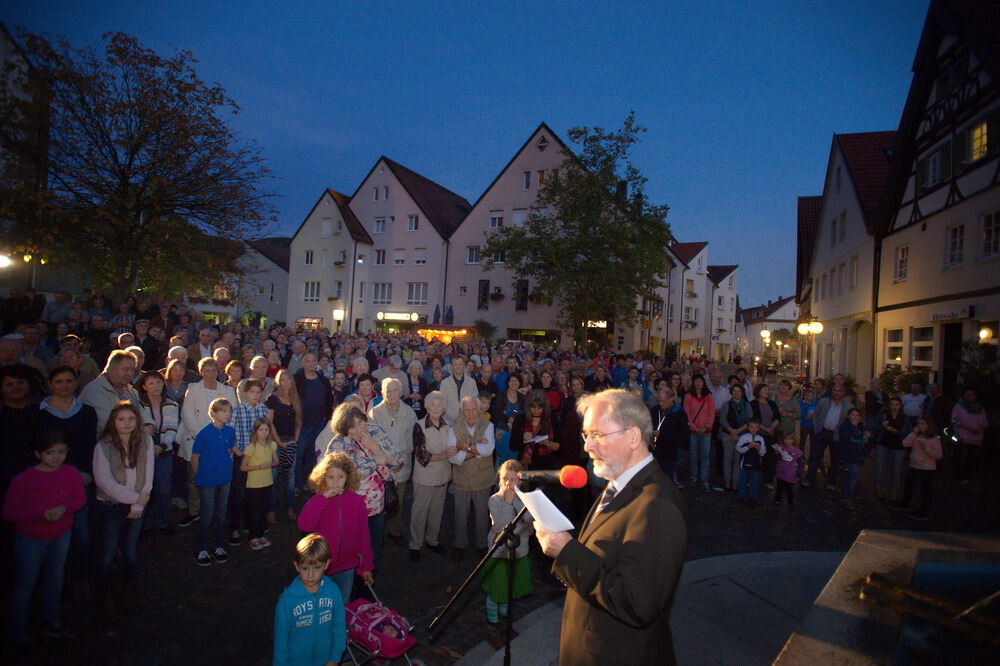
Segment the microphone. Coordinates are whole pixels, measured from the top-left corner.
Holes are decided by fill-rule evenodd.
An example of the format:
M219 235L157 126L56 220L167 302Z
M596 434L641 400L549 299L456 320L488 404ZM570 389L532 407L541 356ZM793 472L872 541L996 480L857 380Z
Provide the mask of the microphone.
M518 479L522 481L526 480L552 482L557 482L567 488L575 489L585 487L588 482L588 476L586 470L582 467L575 465L567 465L559 470L546 470L524 471L518 472Z

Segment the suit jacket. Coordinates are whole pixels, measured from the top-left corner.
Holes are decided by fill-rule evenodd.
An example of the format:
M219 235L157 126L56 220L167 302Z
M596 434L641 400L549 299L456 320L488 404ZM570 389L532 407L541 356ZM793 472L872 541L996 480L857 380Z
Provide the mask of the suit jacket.
M570 541L553 563L552 570L568 587L562 620L559 663L577 665L594 664L675 664L675 658L669 622L672 602L683 564L687 541L686 516L683 498L654 460L641 469L615 497L606 509L594 516L596 506L591 508L578 539Z
M823 430L827 415L833 403L832 398L827 397L819 400L813 416L814 431L819 432ZM835 442L839 441L839 429L841 424L847 420L848 413L854 406L845 399L842 402L842 407L837 424L837 428L833 430L832 438Z
M457 421L461 414L461 400L466 397L478 397L478 386L474 378L466 373L462 382L461 391L459 391L456 381L452 375L445 377L441 382L440 391L444 395L445 409L445 416L449 423Z

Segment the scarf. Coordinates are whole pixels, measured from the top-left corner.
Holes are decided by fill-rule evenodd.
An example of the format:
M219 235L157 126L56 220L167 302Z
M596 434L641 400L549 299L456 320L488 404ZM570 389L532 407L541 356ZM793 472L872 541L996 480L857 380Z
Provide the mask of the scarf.
M964 398L960 398L958 402L961 407L969 414L979 414L982 410L982 403L977 402L975 403L971 403L967 402Z

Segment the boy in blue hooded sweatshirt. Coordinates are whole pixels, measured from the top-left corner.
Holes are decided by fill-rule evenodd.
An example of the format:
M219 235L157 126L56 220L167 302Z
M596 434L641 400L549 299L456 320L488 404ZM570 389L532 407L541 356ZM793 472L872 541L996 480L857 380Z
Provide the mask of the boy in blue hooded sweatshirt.
M338 586L323 574L330 562L331 554L327 541L319 534L310 534L298 542L293 563L299 575L280 596L275 613L273 661L274 665L307 665L338 664L346 648L347 635L343 600Z

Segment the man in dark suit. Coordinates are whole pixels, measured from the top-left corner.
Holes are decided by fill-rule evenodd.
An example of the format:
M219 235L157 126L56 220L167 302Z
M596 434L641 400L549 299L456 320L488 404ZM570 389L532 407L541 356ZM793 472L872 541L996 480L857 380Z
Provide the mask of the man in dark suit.
M687 541L686 518L683 498L649 453L653 430L649 411L641 401L624 390L608 390L580 399L578 410L583 416L584 447L593 460L595 474L609 482L574 539L568 532L550 532L535 522L536 534L544 552L554 559L552 571L568 588L562 620L559 664L675 664L675 658L669 622L672 603L684 559Z

